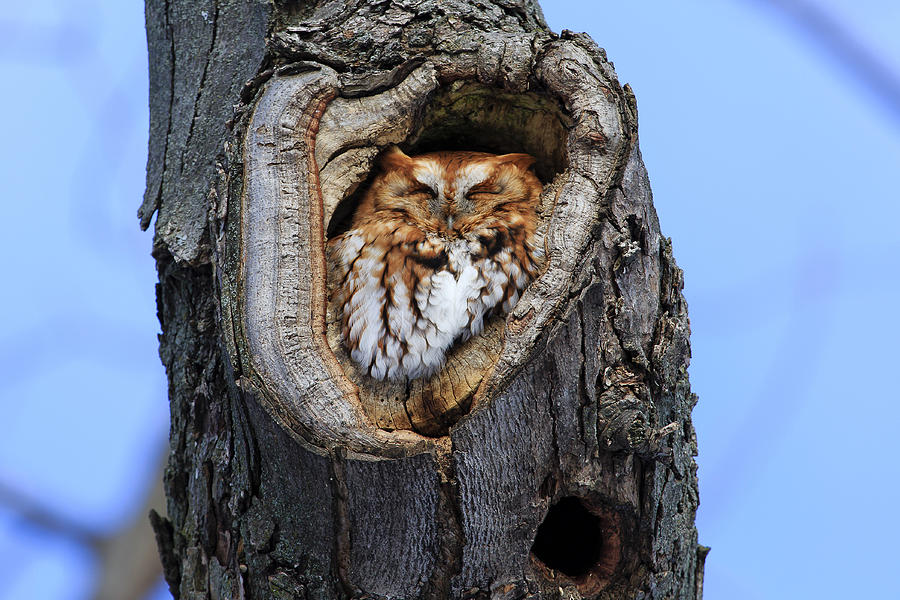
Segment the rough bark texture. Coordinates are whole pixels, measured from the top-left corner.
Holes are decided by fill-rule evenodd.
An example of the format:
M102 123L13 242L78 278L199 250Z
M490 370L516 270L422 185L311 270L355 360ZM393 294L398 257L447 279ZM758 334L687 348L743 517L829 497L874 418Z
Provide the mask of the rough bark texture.
M687 374L689 329L680 273L659 228L638 146L634 99L619 83L602 50L584 35L549 33L536 4L528 0L262 2L255 0L147 0L147 23L151 68L151 130L147 191L139 216L146 228L155 212L161 354L169 376L172 417L166 519L152 515L167 579L176 598L701 598L704 548L697 543L694 515L698 504L691 394ZM532 152L546 186L541 221L548 262L508 319L494 324L480 342L458 349L446 373L395 394L355 378L328 326L327 279L322 258L322 240L350 210L379 150L394 142L414 150L469 143L482 150ZM561 557L572 547L583 549L572 565Z

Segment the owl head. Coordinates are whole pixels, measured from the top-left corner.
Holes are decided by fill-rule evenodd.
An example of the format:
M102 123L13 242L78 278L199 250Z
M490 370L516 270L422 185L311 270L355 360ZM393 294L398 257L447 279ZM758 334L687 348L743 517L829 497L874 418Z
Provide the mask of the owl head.
M481 152L455 151L434 152L411 157L393 145L380 158L380 169L358 209L354 219L354 227L370 221L400 220L414 225L424 232L450 238L461 237L487 225L486 221L497 218L507 221L516 215L533 215L542 189L539 181L531 169L535 161L532 156L519 153L496 155ZM523 228L533 227L534 220L533 216L522 221ZM526 236L533 232L523 231Z

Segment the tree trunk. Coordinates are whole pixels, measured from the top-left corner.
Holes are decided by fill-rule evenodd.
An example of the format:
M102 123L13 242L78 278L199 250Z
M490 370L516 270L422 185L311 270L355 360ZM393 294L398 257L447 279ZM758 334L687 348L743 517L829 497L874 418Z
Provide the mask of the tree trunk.
M168 519L151 514L169 586L176 598L701 598L704 548L696 543L696 443L690 417L688 321L680 273L659 228L638 146L635 102L627 86L623 90L603 51L583 34L549 32L533 0L413 0L400 2L211 0L147 0L151 118L147 192L139 215L145 228L157 214L154 254L158 262L162 357L169 379L172 422L167 474ZM546 261L509 316L493 320L482 334L453 349L439 374L405 383L381 383L357 374L341 345L324 257L324 241L347 223L379 152L393 143L413 153L448 148L531 153L545 188L538 216Z

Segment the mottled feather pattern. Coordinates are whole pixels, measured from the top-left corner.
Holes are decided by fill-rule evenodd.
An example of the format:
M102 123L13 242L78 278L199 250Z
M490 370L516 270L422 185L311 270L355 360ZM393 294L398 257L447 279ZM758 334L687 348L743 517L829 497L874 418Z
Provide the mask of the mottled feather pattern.
M440 369L452 344L479 334L490 315L509 312L537 271L534 255L535 211L542 185L530 170L533 159L525 154L496 155L472 152L441 152L410 157L393 147L382 157L380 171L362 199L348 230L329 241L329 259L338 279L333 299L340 312L343 341L359 369L378 380L426 377Z

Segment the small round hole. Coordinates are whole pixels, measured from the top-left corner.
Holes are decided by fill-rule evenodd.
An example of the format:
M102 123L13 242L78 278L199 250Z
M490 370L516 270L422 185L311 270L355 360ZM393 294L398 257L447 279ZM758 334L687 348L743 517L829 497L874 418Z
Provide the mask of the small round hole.
M599 563L603 550L603 539L600 519L589 511L578 498L570 496L562 499L550 508L544 520L538 528L532 551L535 557L548 567L571 577L580 577L590 572Z

